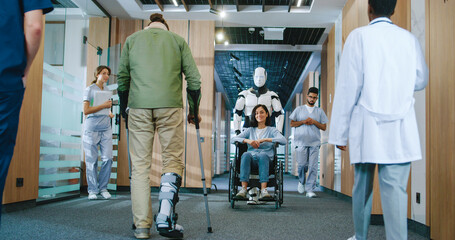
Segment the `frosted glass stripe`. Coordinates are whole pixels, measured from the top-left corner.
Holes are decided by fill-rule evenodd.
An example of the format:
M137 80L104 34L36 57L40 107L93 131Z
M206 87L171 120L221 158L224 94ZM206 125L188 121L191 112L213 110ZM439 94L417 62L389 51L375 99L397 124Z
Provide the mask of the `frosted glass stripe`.
M55 168L72 167L80 167L81 165L81 161L40 161L40 168Z
M80 174L79 172L76 172L72 173L66 173L52 174L40 175L39 178L39 182L56 181L60 180L75 179L80 179Z
M68 185L55 187L53 188L49 188L39 189L38 196L48 195L61 193L74 191L79 191L80 189L80 184L78 183L79 184Z
M40 139L43 140L49 140L65 142L70 143L81 143L81 139L80 137L72 136L59 135L46 133L42 132L41 135Z
M108 184L107 189L110 190L116 191L117 189L117 185L115 184Z
M40 147L40 154L55 154L72 155L79 155L81 154L80 149L61 148L60 148L42 147Z

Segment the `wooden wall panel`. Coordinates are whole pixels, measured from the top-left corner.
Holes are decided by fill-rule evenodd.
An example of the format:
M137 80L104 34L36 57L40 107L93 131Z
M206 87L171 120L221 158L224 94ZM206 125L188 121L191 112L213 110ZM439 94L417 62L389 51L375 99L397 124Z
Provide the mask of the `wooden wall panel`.
M355 29L361 26L367 25L369 23L367 11L368 1L362 1L348 0L343 10L342 31L342 40L343 46L350 32ZM348 196L352 196L352 188L354 181L354 167L350 164L349 153L348 151L341 153L341 193L342 193Z
M351 31L358 27L359 27L358 20L359 11L358 10L358 5L355 0L348 0L345 5L342 11L342 45L344 46L345 43L348 36Z
M43 19L43 31L40 47L32 64L27 81L26 89L21 109L16 144L13 156L9 169L5 185L3 199L3 204L12 203L36 199L38 196L39 170L40 146L41 114L42 92L43 65L44 47L44 16ZM16 178L24 178L24 183L23 187L16 187Z
M406 29L410 31L411 29L411 1L409 0L398 0L397 3L395 10L395 14L391 16L391 21L392 19L393 23L402 28Z
M426 225L430 226L431 221L430 220L431 212L430 214L431 200L432 198L430 192L431 184L432 180L431 178L430 149L430 119L430 115L426 114L425 120L426 124L425 131L426 129L426 171L426 195L430 197L426 197L426 214L425 212L426 220ZM430 1L425 0L425 5L425 46L425 50L426 62L431 72L430 51L430 25ZM429 89L431 88L431 84L428 84L425 94L426 101L425 112L430 114L430 93ZM431 80L431 73L430 78Z
M213 42L215 38L215 21L190 21L189 43L192 53L201 75L201 84L202 97L200 107L200 114L202 118L200 134L204 139L202 146L206 183L209 189L211 185L212 159L213 149L211 137L212 133L212 124L214 104L214 94L215 90L214 83L214 46ZM186 181L186 187L198 188L202 187L198 149L196 140L196 133L194 125L188 125L187 152Z
M103 50L103 54L107 54L107 52L109 45L109 19L100 17L91 17L89 21L89 26L88 41L92 45L97 47L101 47ZM95 79L94 74L96 69L99 65L99 56L97 55L97 51L93 46L88 45L87 50L87 86Z
M328 102L328 91L327 86L328 82L327 78L328 74L327 65L327 51L328 39L322 44L321 59L321 65L320 86L321 84L319 102L320 100L320 106L325 113L328 114L327 108ZM326 169L325 165L327 157L327 153L329 144L322 144L320 150L320 185L328 188L328 183L325 179L325 175ZM325 134L328 130L330 124L327 124L327 130L321 134L321 140L323 143L327 141Z
M333 26L324 45L321 55L321 105L330 122L331 116L335 84L335 44L336 46L335 37L335 26ZM320 185L330 189L334 189L334 145L322 144L320 151ZM321 138L322 142L328 142L328 138L330 130L329 124L326 131L321 132Z
M455 39L455 1L441 1L427 0L427 9L429 20L429 25L426 33L430 40L425 44L429 46L429 58L430 78L427 90L429 97L427 101L429 121L427 121L426 126L429 131L429 156L429 169L426 171L429 172L430 186L427 193L431 200L430 207L430 216L431 238L436 240L449 239L455 239L455 152L454 150L455 142L455 45L453 39Z
M354 167L350 162L349 155L349 151L342 151L341 154L341 193L342 193L348 196L352 196L352 188L354 184Z

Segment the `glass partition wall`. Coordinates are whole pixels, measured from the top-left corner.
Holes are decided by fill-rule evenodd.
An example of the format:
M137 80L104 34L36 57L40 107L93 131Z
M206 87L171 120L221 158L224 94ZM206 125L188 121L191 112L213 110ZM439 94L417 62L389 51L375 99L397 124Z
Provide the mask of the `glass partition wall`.
M40 151L39 184L38 201L47 201L76 196L80 196L80 189L87 185L83 180L85 175L84 168L84 153L82 147L82 136L84 116L82 107L83 92L88 80L87 75L87 48L92 47L84 41L88 35L89 17L107 17L89 0L76 0L65 4L54 5L55 9L51 14L46 15L44 60L43 75ZM117 173L117 163L118 125L118 117L112 119L113 133L114 155L111 178L108 188L115 196ZM120 45L103 51L98 55L99 65L108 65L114 70L120 52ZM108 89L116 89L116 73L114 71L108 85ZM113 113L117 115L119 111L115 104L112 109ZM112 99L117 103L116 99Z

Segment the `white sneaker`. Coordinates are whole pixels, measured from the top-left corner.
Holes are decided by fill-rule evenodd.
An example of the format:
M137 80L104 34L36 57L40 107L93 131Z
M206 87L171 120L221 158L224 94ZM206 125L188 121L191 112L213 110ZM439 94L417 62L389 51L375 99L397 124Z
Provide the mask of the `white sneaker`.
M240 191L235 195L237 196L234 196L234 199L246 199L247 191L246 189L242 187Z
M88 198L90 200L96 200L97 199L97 195L94 193L89 193Z
M272 199L272 197L268 192L266 188L265 188L263 189L262 189L259 196L259 200L268 199Z
M306 195L306 197L311 198L313 198L317 196L314 192L307 192Z
M353 236L346 240L356 240L355 234L354 236Z
M111 198L111 194L106 190L102 190L104 191L100 191L102 192L100 193L104 199L110 199Z
M303 194L304 192L304 186L299 180L298 184L298 188L297 189L300 194Z

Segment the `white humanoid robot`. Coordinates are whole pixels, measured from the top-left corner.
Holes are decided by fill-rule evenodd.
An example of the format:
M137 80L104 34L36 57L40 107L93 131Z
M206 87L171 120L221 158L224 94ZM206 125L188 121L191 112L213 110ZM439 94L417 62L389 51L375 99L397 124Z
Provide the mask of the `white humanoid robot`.
M238 94L238 98L235 105L234 122L234 130L237 135L241 133L242 128L241 124L242 120L242 114L245 114L245 122L243 127L247 128L251 117L253 108L258 104L262 104L267 107L272 120L274 119L276 128L281 132L284 124L284 117L282 114L282 106L278 96L275 92L268 90L265 85L267 78L267 74L265 68L259 67L255 69L253 78L255 87L243 91ZM252 188L249 192L250 198L247 204L264 204L258 201L258 188Z
M243 91L238 94L238 98L236 102L235 108L234 121L234 129L237 135L241 132L242 115L244 112L245 118L245 122L244 126L245 128L249 127L249 121L251 117L251 113L253 108L258 104L262 104L267 106L269 112L272 118L275 117L275 125L277 129L281 132L283 127L284 121L284 117L282 114L282 106L278 96L275 92L268 90L265 85L267 78L267 74L265 69L261 67L255 68L254 77L254 81L255 87Z

